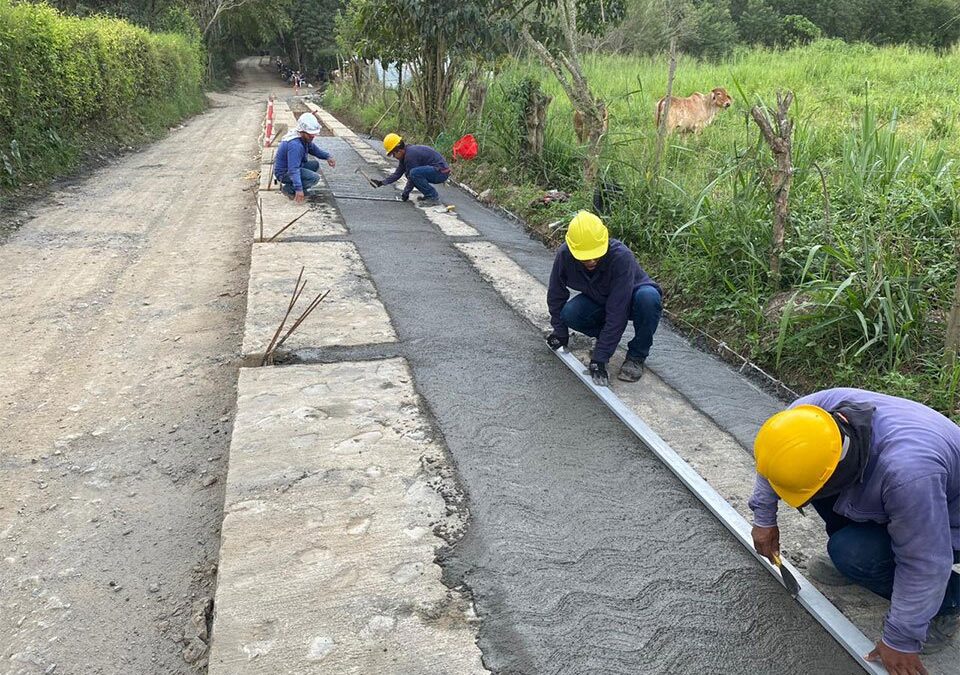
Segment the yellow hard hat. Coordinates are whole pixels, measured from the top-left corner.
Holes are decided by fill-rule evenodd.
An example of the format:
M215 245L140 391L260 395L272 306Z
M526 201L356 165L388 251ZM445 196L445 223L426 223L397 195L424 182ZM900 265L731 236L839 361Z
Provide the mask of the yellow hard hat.
M776 493L790 506L797 508L809 501L824 485L836 469L841 457L842 439L837 423L827 411L814 405L800 405L773 415L763 424L754 440L754 451L757 472L766 478Z
M402 137L395 133L389 133L384 137L383 142L383 146L387 154L391 154L398 144L402 142Z
M609 236L607 228L599 217L587 211L579 211L570 222L565 239L569 249L574 258L578 260L593 260L601 257L607 252Z

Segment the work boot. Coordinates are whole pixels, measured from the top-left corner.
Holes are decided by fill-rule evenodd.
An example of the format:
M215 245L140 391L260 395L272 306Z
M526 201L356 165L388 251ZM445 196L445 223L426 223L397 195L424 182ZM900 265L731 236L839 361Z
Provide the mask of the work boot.
M644 359L634 358L628 356L624 361L618 373L618 379L627 382L637 382L644 374L645 363Z
M853 584L853 581L841 573L835 566L828 555L819 554L812 557L807 565L807 572L811 579L821 584L829 586L845 586Z
M421 195L422 196L418 196L417 201L419 205L426 207L436 206L440 204L438 199Z
M941 651L948 646L956 636L960 627L960 614L950 614L952 615L937 616L932 619L928 631L927 641L925 641L921 654L933 654Z

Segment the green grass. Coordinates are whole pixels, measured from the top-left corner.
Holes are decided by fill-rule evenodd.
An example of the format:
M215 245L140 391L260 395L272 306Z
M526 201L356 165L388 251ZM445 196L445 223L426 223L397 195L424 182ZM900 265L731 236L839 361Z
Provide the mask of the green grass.
M919 399L958 419L957 372L943 372L944 322L958 265L953 249L960 230L955 159L960 148L957 118L960 111L960 51L943 54L907 47L874 47L825 41L787 51L743 50L721 64L683 59L678 64L675 91L679 96L723 85L735 102L699 135L672 135L657 181L650 174L656 139L652 112L666 85L666 59L587 55L583 64L593 91L610 104L610 127L604 152L605 176L624 185L627 194L607 220L613 234L623 238L667 290L666 305L697 326L714 333L803 391L835 385L863 386ZM464 132L474 132L481 145L480 159L457 167L459 176L479 189L491 187L498 201L519 213L535 227L568 216L591 201L578 179L583 152L574 139L571 107L553 77L536 64L511 62L491 85L482 125L470 124L454 109L447 131L431 141L449 154L451 143ZM769 171L773 161L748 113L752 104L774 104L777 90L791 90L796 94L791 213L780 286L771 289L768 275L771 226ZM552 97L544 158L517 167L518 127L510 94L532 75ZM326 103L373 124L386 108L383 100L358 108L345 89L336 89ZM528 206L530 198L545 187L573 190L571 202L539 210ZM391 113L381 124L381 130L398 128L416 137L416 125ZM831 205L826 218L822 171Z

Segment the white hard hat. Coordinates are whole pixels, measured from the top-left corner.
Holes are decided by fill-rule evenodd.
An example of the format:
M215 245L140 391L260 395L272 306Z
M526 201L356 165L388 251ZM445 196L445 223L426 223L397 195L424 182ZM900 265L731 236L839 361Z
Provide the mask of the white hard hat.
M321 130L321 125L313 113L303 113L298 119L296 128L298 132L304 132L313 135L318 135Z

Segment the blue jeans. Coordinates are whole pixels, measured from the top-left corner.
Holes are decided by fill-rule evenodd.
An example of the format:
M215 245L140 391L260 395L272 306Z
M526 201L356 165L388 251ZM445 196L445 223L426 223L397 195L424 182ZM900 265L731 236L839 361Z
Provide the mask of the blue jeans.
M410 181L422 194L425 198L438 200L438 191L430 184L440 184L446 181L449 175L443 173L431 166L421 166L410 170L408 176ZM404 192L410 193L409 189Z
M662 302L660 293L655 286L638 286L634 291L629 315L634 324L635 336L628 344L628 357L639 360L646 360L662 313ZM568 301L561 310L561 318L569 328L594 338L599 336L605 321L605 308L581 293Z
M827 548L829 556L838 570L854 582L887 599L892 597L895 571L895 563L891 539L884 524L856 522L834 512L833 508L837 497L811 501L812 505L824 521L829 538ZM960 613L960 574L951 573L938 616ZM954 551L954 563L960 562L960 551Z
M318 172L319 166L319 161L311 158L306 160L301 167L300 172L301 181L304 191L308 190L319 182L321 177ZM281 182L281 191L288 195L295 195L295 189L291 179L285 175Z

